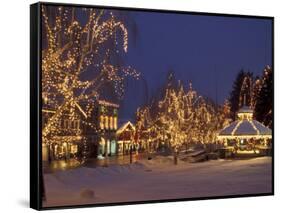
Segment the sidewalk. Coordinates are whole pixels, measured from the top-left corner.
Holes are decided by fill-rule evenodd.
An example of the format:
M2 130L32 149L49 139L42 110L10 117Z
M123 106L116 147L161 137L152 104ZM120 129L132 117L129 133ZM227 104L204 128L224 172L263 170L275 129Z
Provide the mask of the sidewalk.
M130 155L125 155L121 156L107 156L109 157L103 159L91 158L87 160L84 164L80 164L80 162L74 159L70 159L66 161L64 160L60 160L52 161L51 163L43 162L43 169L44 173L53 173L57 171L65 171L71 169L78 168L82 166L92 168L101 167L105 167L111 165L121 165L130 164ZM147 158L147 154L145 153L134 154L136 153L132 154L132 163L142 159Z

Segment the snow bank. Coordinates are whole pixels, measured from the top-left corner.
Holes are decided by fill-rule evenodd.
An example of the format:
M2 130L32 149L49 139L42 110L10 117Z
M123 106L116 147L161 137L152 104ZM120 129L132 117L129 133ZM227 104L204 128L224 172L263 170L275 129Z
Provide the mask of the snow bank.
M198 197L263 193L267 193L272 191L271 184L271 157L265 157L247 160L216 160L193 164L180 161L178 165L174 165L172 156L168 157L157 157L151 160L143 160L130 165L102 167L96 168L87 168L83 167L71 170L58 172L44 175L47 199L42 205L47 206L72 205L95 203L122 202L136 201ZM93 196L81 196L81 191L93 192Z
M154 167L159 168L165 167L164 168L171 166L175 166L174 163L174 156L158 156L154 157L150 160L145 159L141 160L138 161L138 163L146 167L146 168L150 168ZM179 159L178 160L178 165L185 163L185 162Z

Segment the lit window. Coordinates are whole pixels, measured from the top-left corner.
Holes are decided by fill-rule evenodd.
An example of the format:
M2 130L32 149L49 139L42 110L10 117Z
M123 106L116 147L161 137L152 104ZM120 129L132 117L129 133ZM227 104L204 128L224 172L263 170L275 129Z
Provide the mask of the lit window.
M117 117L114 117L114 128L116 131L117 127Z
M61 128L63 127L63 124L62 120L59 120L58 123L58 127Z
M68 127L68 120L65 119L64 122L64 129L67 129Z
M102 106L101 105L100 110L102 113L105 112L105 108L106 107Z
M73 123L73 129L77 129L77 120L74 120Z
M100 116L100 128L103 129L104 129L104 117L102 116Z
M113 129L114 127L113 121L113 117L110 117L110 129Z
M105 129L108 129L109 127L109 121L108 116L105 116L104 119L104 125Z

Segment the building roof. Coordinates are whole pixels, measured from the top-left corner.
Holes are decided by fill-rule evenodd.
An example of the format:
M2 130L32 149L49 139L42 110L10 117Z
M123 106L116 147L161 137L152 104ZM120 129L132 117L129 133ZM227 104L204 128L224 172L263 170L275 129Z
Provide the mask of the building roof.
M134 132L135 130L135 126L129 121L128 121L122 125L117 131L116 134L120 134L124 131L130 126L133 130Z
M86 113L82 108L76 101L75 104L75 105L85 118L87 118L87 114Z
M119 105L115 103L110 102L105 100L100 100L97 102L101 105L112 107L119 108Z
M75 101L74 103L79 112L81 112L81 113L86 119L88 117L86 113L79 104ZM55 114L57 109L54 109L44 108L43 107L42 112Z

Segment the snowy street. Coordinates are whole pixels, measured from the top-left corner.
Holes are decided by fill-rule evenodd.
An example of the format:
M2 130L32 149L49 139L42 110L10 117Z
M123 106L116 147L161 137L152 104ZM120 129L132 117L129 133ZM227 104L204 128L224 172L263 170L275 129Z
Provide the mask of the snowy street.
M168 157L158 157L152 160L142 160L136 163L129 165L120 165L105 167L89 168L83 167L71 170L57 172L50 174L45 174L44 177L46 191L47 201L42 204L45 206L52 206L82 204L90 204L120 202L138 201L166 199L187 198L214 196L241 195L245 194L268 193L272 192L271 165L272 161L271 157L264 157L241 160L214 160L201 163L188 163L180 161L178 165L173 165L173 159ZM90 197L81 196L81 192L92 191L94 195Z

